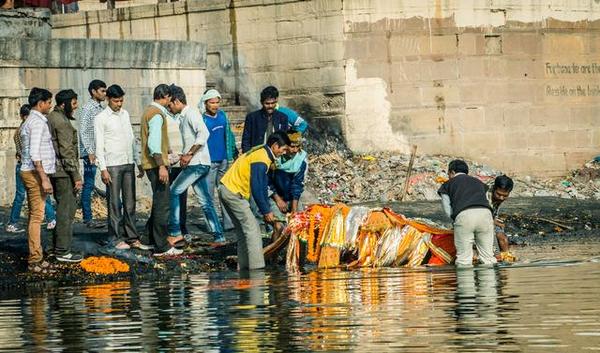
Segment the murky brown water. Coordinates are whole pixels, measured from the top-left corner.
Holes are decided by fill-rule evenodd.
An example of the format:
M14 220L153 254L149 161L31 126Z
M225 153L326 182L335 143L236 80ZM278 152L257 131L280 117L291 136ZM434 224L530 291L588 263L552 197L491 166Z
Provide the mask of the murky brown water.
M79 287L52 287L0 293L0 351L125 351L288 352L293 351L464 352L583 352L600 350L600 257L582 257L551 262L545 261L535 261L502 268L479 268L457 271L453 268L409 270L403 269L313 272L302 276L289 277L283 273L256 272L244 277L234 273L204 274L174 278L167 282L120 282Z

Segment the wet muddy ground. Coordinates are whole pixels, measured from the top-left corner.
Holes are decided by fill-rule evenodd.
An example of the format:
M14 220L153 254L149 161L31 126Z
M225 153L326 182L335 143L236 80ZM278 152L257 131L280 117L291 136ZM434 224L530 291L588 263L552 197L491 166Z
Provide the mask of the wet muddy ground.
M156 260L147 252L132 250L114 250L98 245L107 238L106 229L90 230L80 223L76 223L73 247L89 255L104 255L117 257L127 262L131 269L130 273L114 275L95 275L84 272L79 265L57 265L59 271L50 275L31 274L26 271L27 241L25 233L13 234L5 232L3 227L0 237L0 288L20 287L25 285L42 286L47 282L70 284L79 283L98 283L116 280L132 280L168 278L176 273L195 273L211 271L219 271L235 268L235 264L227 257L235 254L235 234L228 232L225 237L232 242L225 247L215 247L210 243L211 237L204 232L204 225L199 216L201 211L197 208L191 208L188 219L190 231L199 238L186 248L184 255L175 258ZM568 252L572 244L590 244L588 256L600 256L600 201L564 199L549 197L541 198L512 198L504 203L501 213L505 219L506 229L513 247L513 252L523 261L528 261L538 258L537 254L555 254L557 259L576 256L577 253ZM442 224L449 225L438 202L422 201L389 204L392 209L409 217L426 218ZM138 215L138 230L143 231L146 215ZM51 236L49 231L43 230L43 243L47 245ZM1 208L0 215L5 220L9 210ZM381 205L370 204L374 207Z

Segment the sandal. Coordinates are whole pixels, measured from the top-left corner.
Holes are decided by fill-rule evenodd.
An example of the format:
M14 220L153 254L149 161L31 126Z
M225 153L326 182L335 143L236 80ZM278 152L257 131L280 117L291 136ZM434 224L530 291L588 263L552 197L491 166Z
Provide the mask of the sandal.
M177 247L177 248L185 246L186 242L184 237L180 235L181 236L169 236L167 239L168 243L173 247Z
M46 261L39 261L41 262L31 263L28 266L28 271L33 273L40 274L51 274L56 272L56 271L50 263Z

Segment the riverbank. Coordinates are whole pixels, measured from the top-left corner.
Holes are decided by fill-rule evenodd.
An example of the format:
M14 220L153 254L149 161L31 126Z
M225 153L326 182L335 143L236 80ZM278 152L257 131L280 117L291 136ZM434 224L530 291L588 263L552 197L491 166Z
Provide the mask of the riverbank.
M65 284L100 283L117 280L138 280L167 278L180 273L195 273L235 269L235 263L228 257L235 254L235 233L227 232L225 236L230 243L225 246L217 247L210 243L211 237L205 231L205 226L200 217L200 209L194 207L189 210L188 226L197 239L185 248L185 253L177 257L157 260L149 252L137 250L115 250L99 245L107 239L106 229L89 229L79 222L75 223L74 248L83 252L88 256L108 256L115 257L129 264L131 270L127 273L108 275L98 275L87 273L78 265L57 265L57 272L49 275L32 274L26 271L27 241L25 233L6 233L3 227L0 237L0 288L28 285L42 285L42 282L49 281ZM550 197L538 197L536 198L512 198L507 201L502 212L505 218L506 229L515 254L523 261L528 261L527 254L534 254L536 248L542 248L547 252L556 251L556 257L563 257L562 248L573 242L591 244L591 248L597 249L600 256L600 200L579 200ZM438 202L428 201L414 201L410 202L388 204L393 210L412 218L425 218L443 225L448 225ZM142 233L146 218L144 214L138 216L138 230ZM49 231L43 230L43 243L46 247L51 236ZM9 210L5 208L1 208L0 215L5 216ZM368 205L376 208L382 204L373 203Z

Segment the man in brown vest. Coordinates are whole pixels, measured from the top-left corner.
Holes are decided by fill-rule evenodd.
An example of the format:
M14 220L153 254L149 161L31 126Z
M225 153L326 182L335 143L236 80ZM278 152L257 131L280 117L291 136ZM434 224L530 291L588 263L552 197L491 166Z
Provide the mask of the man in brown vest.
M142 116L140 129L141 134L142 165L150 182L153 193L151 215L146 225L148 237L148 242L152 242L155 247L155 257L179 255L184 251L171 246L168 240L168 223L170 194L168 172L169 160L168 162L169 145L165 107L169 104L171 98L170 87L165 84L161 84L154 88L153 97L154 101L146 108Z

